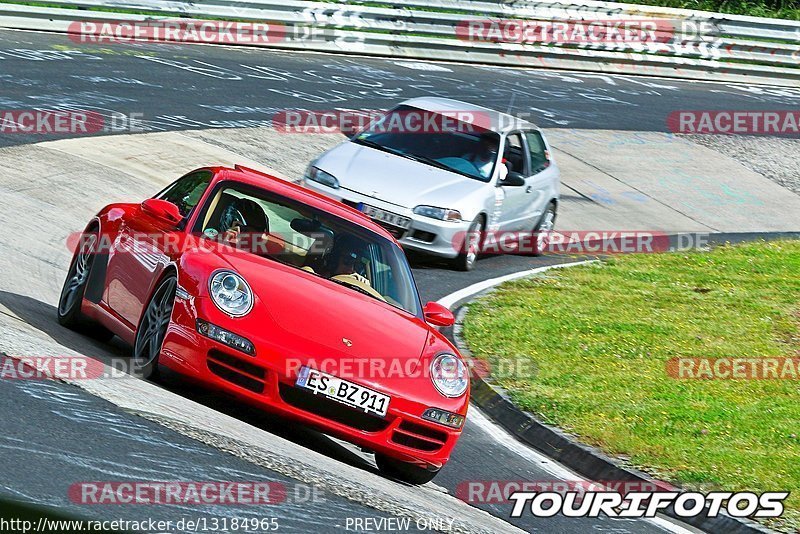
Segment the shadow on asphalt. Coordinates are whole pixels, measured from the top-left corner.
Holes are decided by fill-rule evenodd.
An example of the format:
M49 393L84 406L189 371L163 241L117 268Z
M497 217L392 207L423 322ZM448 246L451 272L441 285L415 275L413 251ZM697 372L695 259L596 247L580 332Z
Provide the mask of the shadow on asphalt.
M293 421L270 414L244 403L225 393L213 390L199 383L172 371L164 369L157 381L149 381L160 387L290 441L349 465L373 472L378 470L371 463L326 435ZM56 307L32 298L0 290L0 305L5 306L22 321L49 337L57 343L87 357L108 365L114 358L130 358L132 348L115 336L109 343L103 343L65 328L58 323Z

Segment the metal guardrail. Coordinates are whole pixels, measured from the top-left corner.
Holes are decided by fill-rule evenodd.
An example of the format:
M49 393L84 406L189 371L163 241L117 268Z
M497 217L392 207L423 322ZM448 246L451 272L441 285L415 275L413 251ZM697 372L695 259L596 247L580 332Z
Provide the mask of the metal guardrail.
M649 75L719 81L744 81L800 87L800 22L588 0L511 1L429 0L358 0L346 2L317 2L302 0L211 0L200 2L169 0L47 0L47 7L18 4L13 0L0 0L0 27L75 32L74 21L115 22L144 22L162 19L201 20L208 19L276 23L284 31L281 40L259 45L281 48L516 66ZM471 22L478 24L508 24L576 23L594 21L650 21L671 29L667 42L512 42L507 40L465 39L462 29Z

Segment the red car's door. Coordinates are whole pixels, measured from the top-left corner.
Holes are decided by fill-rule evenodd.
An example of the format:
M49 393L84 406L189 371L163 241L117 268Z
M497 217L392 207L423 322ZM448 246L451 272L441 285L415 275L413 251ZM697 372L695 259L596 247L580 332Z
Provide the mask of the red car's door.
M135 329L138 325L139 319L158 276L180 251L184 230L171 227L140 208L122 222L109 259L105 300L113 311ZM175 182L155 197L175 204L184 218L188 217L203 195L214 174L210 171L202 170L188 174Z
M138 325L139 318L156 277L171 260L164 250L164 243L171 242L170 232L162 229L163 225L158 224L153 218L140 209L134 216L127 219L120 226L113 251L109 259L107 275L107 301L110 307L123 319L133 327Z

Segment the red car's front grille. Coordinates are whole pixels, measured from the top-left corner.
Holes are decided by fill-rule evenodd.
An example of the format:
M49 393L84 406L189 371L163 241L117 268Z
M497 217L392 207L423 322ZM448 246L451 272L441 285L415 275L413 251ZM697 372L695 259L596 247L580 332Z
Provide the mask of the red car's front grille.
M300 409L353 428L368 432L378 432L387 428L390 422L377 416L369 414L315 394L300 388L281 383L279 387L279 393L284 402Z
M213 349L209 351L207 358L207 364L210 371L216 375L228 381L241 387L257 393L263 393L266 381L266 371L262 368L225 353L218 350Z
M404 420L392 434L392 441L400 445L416 449L427 452L432 452L440 450L445 444L447 439L447 434L443 432L421 425Z

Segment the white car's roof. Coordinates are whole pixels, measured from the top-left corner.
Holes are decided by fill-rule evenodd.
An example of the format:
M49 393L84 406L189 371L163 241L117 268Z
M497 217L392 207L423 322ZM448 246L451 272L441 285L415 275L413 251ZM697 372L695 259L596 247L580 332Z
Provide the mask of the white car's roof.
M439 112L460 112L473 113L477 119L472 121L467 120L463 122L476 123L481 126L485 126L487 116L492 126L492 130L502 134L517 129L539 129L534 124L509 114L497 111L484 107L453 99L437 97L419 97L406 100L398 104L415 107L426 111Z

